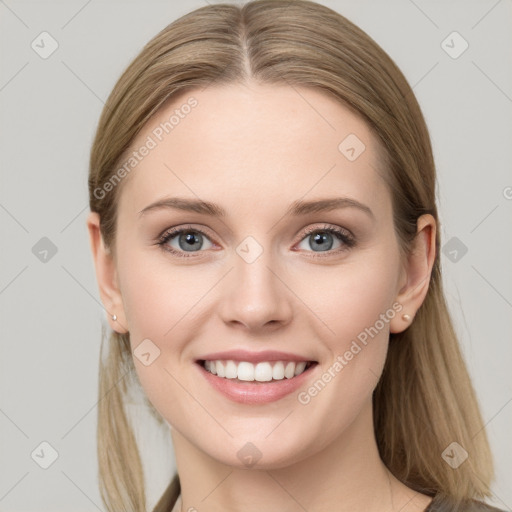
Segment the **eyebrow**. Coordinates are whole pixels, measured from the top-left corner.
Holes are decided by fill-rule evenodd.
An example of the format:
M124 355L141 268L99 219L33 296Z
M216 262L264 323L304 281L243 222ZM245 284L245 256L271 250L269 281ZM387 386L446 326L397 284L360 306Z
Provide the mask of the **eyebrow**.
M350 207L359 209L375 220L375 217L371 209L366 205L352 198L344 197L335 197L317 200L307 201L298 200L292 203L286 211L285 216L298 216ZM226 217L226 211L221 207L214 203L197 199L173 197L159 200L149 205L139 212L139 218L151 211L166 209L173 209L209 215L222 218Z

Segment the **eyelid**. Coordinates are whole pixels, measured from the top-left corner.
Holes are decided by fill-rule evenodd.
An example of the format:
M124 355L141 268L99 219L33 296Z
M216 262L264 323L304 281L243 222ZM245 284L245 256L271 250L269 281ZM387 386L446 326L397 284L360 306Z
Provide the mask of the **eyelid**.
M203 226L199 227L197 225L189 224L180 225L169 227L163 230L160 235L156 236L158 240L164 239L166 237L171 234L172 235L177 234L183 231L191 231L198 232L209 238L215 238L215 236L211 233L209 229Z
M300 231L300 238L296 241L298 242L302 241L306 237L312 233L325 231L330 232L338 232L344 234L347 238L354 239L356 238L351 231L345 227L323 223L323 226L310 226Z

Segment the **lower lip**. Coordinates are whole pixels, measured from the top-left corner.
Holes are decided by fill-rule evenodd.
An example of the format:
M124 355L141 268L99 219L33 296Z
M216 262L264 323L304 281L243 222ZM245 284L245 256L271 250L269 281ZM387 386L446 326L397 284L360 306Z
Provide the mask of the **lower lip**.
M196 363L205 379L218 391L231 400L237 402L247 404L260 404L272 402L279 400L292 393L302 386L312 373L317 364L314 364L301 374L290 379L285 379L277 381L263 382L252 381L246 382L241 382L237 380L220 377L209 372L201 364Z

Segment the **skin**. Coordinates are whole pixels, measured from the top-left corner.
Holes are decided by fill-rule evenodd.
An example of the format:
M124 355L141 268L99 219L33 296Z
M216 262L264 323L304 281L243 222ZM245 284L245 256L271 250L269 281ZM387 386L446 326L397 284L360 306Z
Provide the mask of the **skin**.
M216 86L188 93L160 110L132 144L137 149L152 131L192 95L199 105L143 159L121 184L115 253L106 250L100 236L98 214L91 213L87 221L101 298L108 312L111 329L129 333L133 350L147 338L159 348L161 354L147 367L134 357L137 374L146 395L170 426L182 488L182 510L237 511L395 511L423 511L431 499L408 488L392 476L379 457L373 431L371 397L384 365L390 332L401 332L411 324L401 314L413 316L425 298L435 254L435 219L429 215L420 216L413 252L407 259L401 258L392 218L391 195L382 178L378 142L364 121L344 106L316 90L252 83ZM198 376L194 360L209 352L241 348L253 351L272 349L296 353L318 362L303 391L333 365L337 355L345 353L358 334L374 324L396 302L403 307L308 405L299 404L296 392L274 403L250 405L231 402ZM202 244L188 259L172 255L156 243L166 228L191 226L207 232ZM297 199L311 200L344 195L371 207L374 218L353 207L293 217L284 216L288 206ZM171 209L156 210L139 215L141 210L158 199L177 196L214 202L226 210L226 218ZM322 252L304 228L323 229L325 225L348 229L356 238L356 246L348 248L333 235L331 252ZM352 132L367 146L364 152L352 163L337 149L341 141ZM252 236L264 250L258 259L248 264L235 250L247 236ZM262 457L249 469L236 454L248 441L257 447ZM178 236L167 244L181 252Z

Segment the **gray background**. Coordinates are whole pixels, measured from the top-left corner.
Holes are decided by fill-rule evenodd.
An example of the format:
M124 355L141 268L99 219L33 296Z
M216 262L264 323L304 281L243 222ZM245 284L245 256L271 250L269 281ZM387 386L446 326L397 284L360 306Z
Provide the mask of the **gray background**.
M0 224L2 232L0 278L1 344L0 361L0 511L103 511L97 487L96 434L97 377L101 324L107 322L99 298L85 224L87 212L87 170L89 150L103 103L123 69L150 38L174 19L206 2L202 1L168 2L77 0L45 1L0 0L0 134L1 152ZM395 60L413 86L429 124L438 170L444 278L448 299L483 412L496 463L497 478L493 487L495 505L512 510L511 460L512 384L510 377L512 312L512 149L512 2L508 0L453 1L413 0L383 1L322 1L365 29ZM158 432L150 422L143 433L150 506L154 504L167 483L174 468L168 436ZM456 30L470 45L457 59L447 54L441 43ZM45 60L30 46L46 30L60 46ZM43 440L54 448L59 456L47 470L37 464L50 454L38 458ZM453 52L461 49L461 42L448 40ZM155 451L160 442L167 442L168 451ZM40 252L49 246L48 238L58 252Z

